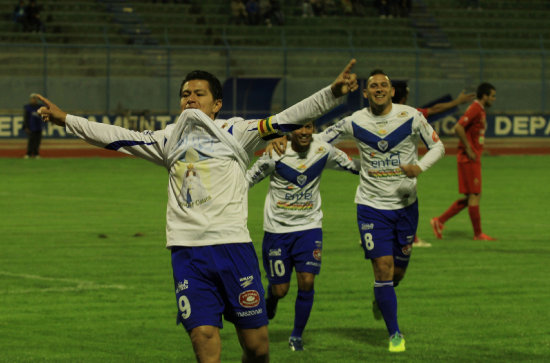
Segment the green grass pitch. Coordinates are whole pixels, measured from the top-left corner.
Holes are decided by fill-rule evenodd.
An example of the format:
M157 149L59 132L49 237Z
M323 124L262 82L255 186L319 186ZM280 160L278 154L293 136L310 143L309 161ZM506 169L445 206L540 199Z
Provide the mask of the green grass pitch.
M387 335L383 321L374 321L371 311L373 277L371 268L358 245L354 198L357 176L328 170L323 176L324 244L322 273L316 278L314 307L304 335L305 352L290 352L286 343L292 328L296 286L293 280L289 294L280 304L277 317L269 324L271 362L495 362L544 361L550 357L550 293L546 268L550 262L549 226L550 176L548 156L509 156L483 158L484 189L481 207L483 231L498 238L497 242L473 241L467 210L447 222L443 241L433 238L428 219L443 212L458 197L455 158L449 155L418 179L420 211L419 236L433 244L433 248L415 249L406 277L397 289L399 322L407 341L407 352L396 355L387 352ZM169 252L165 248L166 170L136 158L32 159L0 159L0 362L191 362L195 360L189 340L182 327L175 324L176 303L173 291ZM250 191L249 227L259 253L262 236L262 210L267 184L265 180ZM232 324L226 323L222 333L222 362L240 362L241 351Z

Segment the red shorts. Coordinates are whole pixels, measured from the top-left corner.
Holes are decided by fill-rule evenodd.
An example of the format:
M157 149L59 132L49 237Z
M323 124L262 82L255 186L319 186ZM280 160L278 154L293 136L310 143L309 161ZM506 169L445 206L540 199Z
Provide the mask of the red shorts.
M457 162L458 170L458 176L459 194L480 194L482 181L481 176L481 162L476 162L469 161L465 162Z

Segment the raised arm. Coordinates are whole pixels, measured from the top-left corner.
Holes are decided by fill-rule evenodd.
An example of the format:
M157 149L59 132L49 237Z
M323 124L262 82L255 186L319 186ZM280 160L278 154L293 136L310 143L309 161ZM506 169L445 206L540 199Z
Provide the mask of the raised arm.
M351 72L356 60L352 59L344 68L329 87L327 87L307 98L303 100L274 116L274 121L281 132L286 132L291 131L303 124L316 119L334 107L339 104L339 98L358 89L357 76Z
M436 104L428 108L427 111L428 116L446 111L452 108L465 103L472 101L476 97L475 93L470 93L466 94L463 90L457 98L451 101Z
M68 114L52 102L39 94L39 99L45 104L38 111L44 121L50 122L66 128L67 132L73 134L78 137L93 145L111 150L117 151L136 156L153 162L160 165L164 165L163 150L165 138L165 131L149 131L139 132L112 125L94 122L92 122L84 118Z

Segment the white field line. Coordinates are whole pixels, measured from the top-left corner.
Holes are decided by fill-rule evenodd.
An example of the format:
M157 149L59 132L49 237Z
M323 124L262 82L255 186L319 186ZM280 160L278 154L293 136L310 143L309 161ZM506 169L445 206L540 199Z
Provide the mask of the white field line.
M0 275L25 279L31 280L35 280L57 282L67 283L77 285L75 286L54 287L40 288L36 288L8 290L3 293L10 294L24 294L34 292L67 292L72 291L95 290L113 289L122 290L130 289L126 285L110 284L104 285L89 281L73 279L59 278L48 277L36 275L12 273L5 271L0 271Z

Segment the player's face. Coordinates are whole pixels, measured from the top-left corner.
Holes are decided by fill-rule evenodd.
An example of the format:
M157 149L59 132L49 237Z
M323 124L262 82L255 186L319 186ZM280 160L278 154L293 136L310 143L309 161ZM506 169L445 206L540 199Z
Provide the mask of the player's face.
M313 129L313 123L308 123L302 127L292 132L291 137L291 143L294 150L299 152L306 151L309 147L312 140Z
M202 111L211 118L214 119L216 114L221 108L222 104L222 100L214 100L213 96L210 90L208 81L204 80L191 80L183 84L180 101L180 107L181 111L188 109L198 109Z
M369 104L373 113L378 115L387 113L391 110L392 98L394 94L394 90L388 77L382 74L377 74L370 77L367 82L367 86L364 90L364 97L369 100Z
M490 94L488 95L484 95L483 97L484 101L484 105L487 107L491 107L492 105L496 100L496 90L491 90Z

